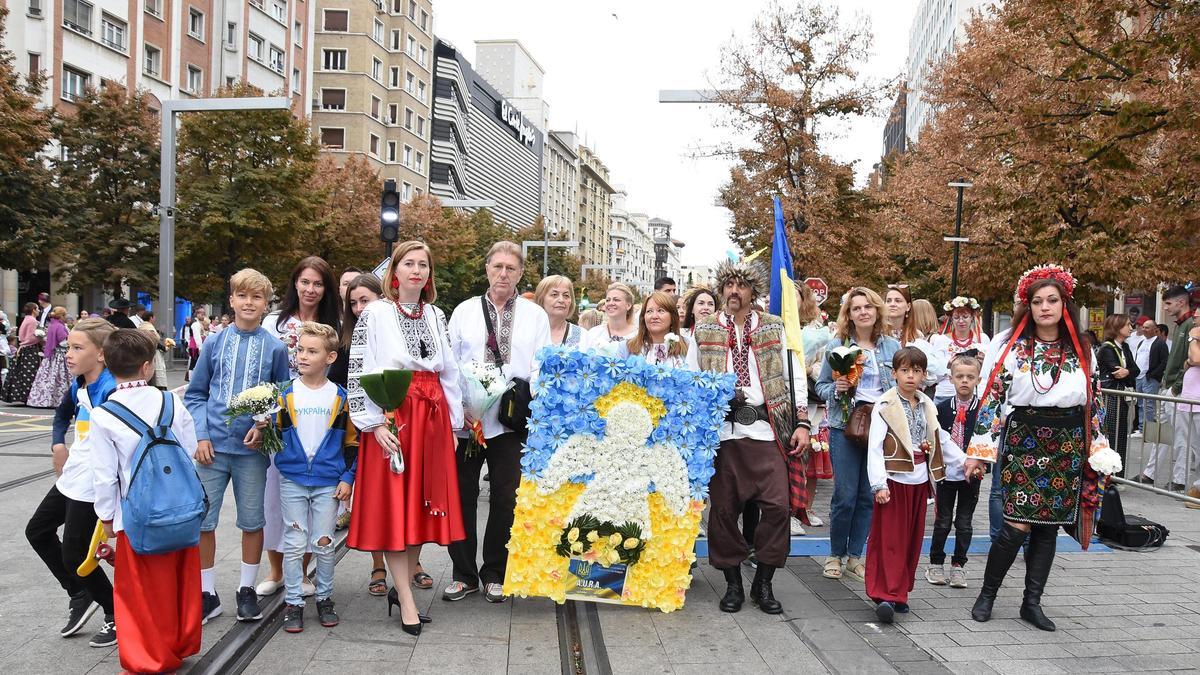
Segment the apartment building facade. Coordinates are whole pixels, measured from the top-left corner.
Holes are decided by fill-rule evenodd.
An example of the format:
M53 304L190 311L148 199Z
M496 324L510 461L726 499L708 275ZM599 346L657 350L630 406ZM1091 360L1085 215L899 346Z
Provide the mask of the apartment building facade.
M405 202L429 189L430 149L433 121L434 55L433 12L430 0L306 0L316 4L313 55L312 127L325 152L342 161L353 154L366 159L384 178L394 178Z
M579 205L579 224L576 239L579 243L578 254L586 264L603 265L608 264L611 198L615 190L609 181L609 170L602 160L587 146L580 144L577 149L580 170Z

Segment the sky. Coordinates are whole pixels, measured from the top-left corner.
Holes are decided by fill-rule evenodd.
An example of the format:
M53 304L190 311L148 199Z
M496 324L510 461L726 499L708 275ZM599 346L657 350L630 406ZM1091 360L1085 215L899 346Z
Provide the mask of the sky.
M716 125L716 105L658 104L659 89L712 89L723 51L737 35L747 35L755 18L768 7L770 0L715 1L711 0L604 0L586 3L557 0L523 0L513 3L481 3L468 0L434 0L435 34L452 43L474 63L475 40L518 39L545 70L545 92L552 130L575 130L609 167L612 184L627 189L629 210L669 220L676 226L672 234L687 244L681 253L684 264L713 265L733 247L728 238L729 212L717 203L718 188L728 179L730 163L726 158L696 157L697 150L731 140L728 131ZM862 68L865 76L888 78L900 75L905 67L909 28L919 0L825 0L836 5L846 20L861 12L870 20L874 36L872 57ZM841 130L825 149L841 161L857 160L856 173L861 185L881 155L886 109L876 117L861 119Z

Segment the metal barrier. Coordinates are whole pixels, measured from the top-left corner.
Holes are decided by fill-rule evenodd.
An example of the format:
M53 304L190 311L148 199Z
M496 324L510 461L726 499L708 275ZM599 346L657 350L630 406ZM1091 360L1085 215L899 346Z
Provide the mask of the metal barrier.
M1124 469L1121 476L1113 477L1118 483L1142 489L1200 506L1200 498L1187 495L1200 471L1200 401L1172 396L1101 388L1102 404L1105 408L1105 433L1112 447L1121 453L1120 445L1124 438ZM1140 434L1133 435L1134 419L1140 419ZM1152 479L1152 483L1140 482L1147 478ZM1154 421L1149 420L1151 410Z

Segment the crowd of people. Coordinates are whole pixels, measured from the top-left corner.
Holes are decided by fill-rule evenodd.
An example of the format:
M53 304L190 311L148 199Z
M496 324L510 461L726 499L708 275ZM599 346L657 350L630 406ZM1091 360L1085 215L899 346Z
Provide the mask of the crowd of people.
M419 613L413 591L434 585L419 561L423 545L447 546L454 572L440 597L452 603L480 593L488 603L501 603L525 435L525 419L493 405L473 420L464 405L464 370L491 366L527 401L537 377L539 349L555 345L737 378L716 457L707 524L709 562L726 576L721 611L738 612L747 598L764 613L782 612L771 583L790 552L790 536L824 524L812 511L818 480L833 478L824 577L863 581L881 622L905 612L919 564L928 498L936 497L934 539L925 580L964 589L972 519L985 472L994 473L988 505L993 543L972 617L988 621L1001 583L1023 544L1027 569L1021 617L1041 630L1055 629L1040 607L1060 525L1079 533L1103 476L1113 470L1108 437L1124 457L1124 428L1104 422L1103 408L1123 404L1098 395L1099 383L1149 390L1152 384L1200 398L1200 332L1180 310L1173 350L1129 345L1130 321L1117 314L1106 326L1106 341L1096 354L1084 347L1075 324L1074 277L1058 266L1034 267L1019 280L1012 326L992 339L981 331L979 302L964 296L945 301L943 321L930 301L912 298L906 284L848 290L832 322L803 283L795 287L805 353L789 353L785 322L764 310L768 280L760 264L727 260L717 269L715 286L678 290L667 277L641 302L625 284L611 284L599 309L579 314L572 279L548 275L530 295L518 292L526 261L517 243L497 241L485 257L486 291L445 313L438 307L434 255L423 242L399 243L381 279L353 268L336 273L321 257L306 257L295 266L275 312L267 312L276 291L266 276L248 268L229 278L231 314L214 324L199 308L179 337L190 358L183 398L153 390L165 340L123 300L114 306L115 319L83 318L50 350L41 342L23 343L4 393L21 388L45 361L64 364L53 444L58 479L28 522L27 538L70 598L64 637L78 633L98 609L105 618L92 646L119 644L122 667L131 672L171 671L199 650L202 625L225 612L216 581L216 533L225 494L231 484L241 553L231 611L240 622L262 619L261 597L283 592L285 632L304 631L307 596L315 598L317 622L328 628L341 621L333 597L335 529L347 526L347 547L373 555L368 593L387 597L387 614L398 610L402 631L416 636L433 619ZM130 551L122 515L139 438L124 413L166 429L193 458L207 504L197 543L161 557ZM118 544L115 585L101 569L79 576L97 518ZM413 373L404 401L390 410L366 392L365 378L394 369ZM278 383L276 413L254 419L238 413L239 400L262 383ZM490 489L486 525L478 532L477 505L484 466ZM40 324L36 306L21 324L22 336ZM743 564L755 569L748 595L741 580ZM948 572L944 548L952 528L956 538ZM72 417L76 439L64 443ZM154 602L173 611L144 612Z

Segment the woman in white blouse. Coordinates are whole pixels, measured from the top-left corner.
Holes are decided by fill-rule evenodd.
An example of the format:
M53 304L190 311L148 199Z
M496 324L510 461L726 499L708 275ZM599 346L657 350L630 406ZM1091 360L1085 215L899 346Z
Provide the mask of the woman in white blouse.
M410 241L398 245L383 280L384 298L371 303L360 315L351 340L348 391L351 420L362 433L347 546L358 550L383 552L393 579L388 608L399 604L403 630L416 636L426 618L419 615L408 581L419 559L422 543L447 545L465 538L455 463L455 439L452 431L463 426L459 368L450 345L445 317L432 303L436 300L432 254L424 242ZM405 400L396 411L383 410L361 389L361 376L382 369L412 370L413 378ZM395 453L402 455L403 473L395 473ZM386 422L393 414L397 433L393 433Z
M637 326L633 323L634 307L634 295L629 287L621 283L613 283L608 287L603 309L607 318L607 322L589 330L583 337L580 347L583 350L593 349L599 351L605 351L611 354L616 354L615 343L620 343L632 338L637 334Z
M550 275L541 280L537 286L534 295L534 302L545 310L549 319L552 344L575 348L579 347L584 331L577 325L567 320L574 314L575 306L572 281L568 278L560 275Z
M656 291L645 302L638 330L634 337L618 346L618 356L625 357L631 354L643 356L650 363L667 365L673 368L684 368L698 372L698 350L693 339L688 336L681 336L676 302L672 296L662 291Z

